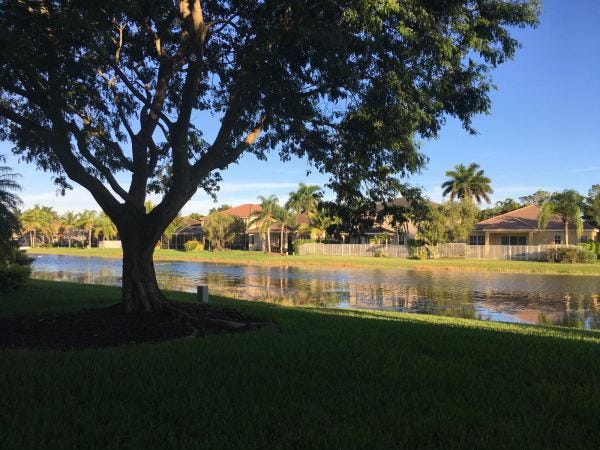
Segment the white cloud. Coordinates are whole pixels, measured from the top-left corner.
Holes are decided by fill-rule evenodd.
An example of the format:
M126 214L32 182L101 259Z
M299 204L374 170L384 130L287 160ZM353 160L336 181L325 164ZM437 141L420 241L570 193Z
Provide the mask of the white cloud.
M66 192L65 196L57 195L57 191L50 191L32 194L24 194L20 196L24 204L23 209L31 208L37 204L44 206L52 206L59 214L69 210L76 211L81 211L85 209L93 209L100 210L99 206L88 191L81 187L75 187L74 189Z

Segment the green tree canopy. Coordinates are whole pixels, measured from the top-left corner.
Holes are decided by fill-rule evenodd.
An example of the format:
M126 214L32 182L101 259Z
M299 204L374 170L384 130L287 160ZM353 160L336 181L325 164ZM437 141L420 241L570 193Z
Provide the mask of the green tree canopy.
M108 240L112 239L116 237L118 233L116 227L108 215L107 216L104 212L100 212L95 221L93 232L97 239L102 232L102 240Z
M477 222L477 217L478 211L473 202L467 199L466 201L456 202L452 201L439 204L430 203L428 206L428 211L423 219L417 225L419 238L424 240L428 244L435 245L450 242L463 242L467 241Z
M496 202L493 207L484 209L480 211L478 216L479 220L483 220L515 210L521 208L523 205L511 198L504 199L506 200Z
M221 178L219 173L247 152L263 159L274 148L284 161L294 156L305 157L316 170L330 174L329 186L338 193L340 204L364 195L379 199L394 196L406 186L399 179L421 168L427 159L418 150L417 140L436 137L448 115L457 118L470 133L473 116L490 110L491 69L513 57L519 44L510 33L514 28L537 24L538 0L457 0L453 1L305 0L288 1L204 0L48 0L44 2L0 0L0 46L4 63L0 65L0 138L14 143L14 152L53 174L58 185L66 190L72 181L86 188L117 226L123 245L123 300L127 311L158 309L168 304L157 286L152 260L154 245L170 222L199 188L214 194ZM209 140L192 120L197 111L220 120L214 139ZM162 193L162 200L149 212L143 204L149 192Z
M53 222L58 219L58 215L51 207L41 206L36 204L33 208L23 211L20 217L21 225L24 233L29 233L31 237L30 241L31 245L35 247L38 235L40 235L43 242L50 242L53 234Z
M237 233L243 232L243 224L241 221L230 215L219 211L211 213L207 216L203 228L206 234L206 238L211 244L211 249L219 251L225 248L226 244L231 242Z
M584 218L591 224L597 227L600 227L600 184L595 184L590 189L586 198L583 206L584 214Z
M299 183L298 190L289 193L289 198L285 205L285 208L291 210L296 214L305 213L310 216L316 211L323 198L323 191L321 187L316 185L307 185L304 183Z
M494 193L490 185L491 179L485 176L483 171L477 163L471 163L468 167L461 164L456 165L454 170L447 171L445 175L450 178L442 184L443 196L449 195L452 202L455 198L462 199L474 199L478 204L483 200L490 204L489 194Z
M541 206L545 202L550 199L553 193L547 191L539 190L533 194L524 196L519 198L520 202L525 206L530 205L536 205Z
M569 234L568 232L569 224L574 224L576 229L576 236L581 236L583 229L583 225L581 209L581 204L584 198L576 191L571 189L552 194L550 198L543 203L538 218L538 225L540 229L544 229L553 215L559 215L564 226L565 244L569 246Z

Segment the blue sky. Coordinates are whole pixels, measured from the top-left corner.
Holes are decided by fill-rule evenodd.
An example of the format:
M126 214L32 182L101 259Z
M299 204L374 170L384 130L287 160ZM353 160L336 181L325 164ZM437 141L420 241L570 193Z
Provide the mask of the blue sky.
M532 193L539 189L554 191L573 188L585 195L592 184L600 184L600 21L600 3L596 0L544 0L540 26L536 29L515 30L515 35L523 44L515 59L501 66L492 75L498 90L492 93L492 109L490 114L477 117L473 124L480 134L472 136L465 132L456 121L449 119L438 140L423 142L422 150L430 159L428 166L420 173L408 179L413 184L422 187L425 194L433 200L441 200L441 184L445 180L444 173L458 163L478 162L492 180L492 201L518 197ZM296 160L286 163L279 162L274 151L268 162L258 161L254 156L246 156L224 173L218 203L238 204L256 202L256 195L276 194L283 203L299 182L324 185L328 177L314 172L307 177L307 161ZM8 155L8 165L21 174L22 196L26 209L37 203L54 207L59 213L68 210L99 209L87 191L77 186L64 197L57 196L49 174L37 170L11 156L9 143L0 143L0 154ZM199 191L183 209L184 215L193 212L206 213L215 203L205 194ZM207 127L200 126L209 138L218 124L208 118ZM205 121L206 117L195 117L199 121Z

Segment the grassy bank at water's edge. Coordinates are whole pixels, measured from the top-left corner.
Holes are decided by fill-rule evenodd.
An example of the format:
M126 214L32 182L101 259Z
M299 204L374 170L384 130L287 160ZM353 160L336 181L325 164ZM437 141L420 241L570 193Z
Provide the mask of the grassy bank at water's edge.
M305 267L325 266L332 267L357 267L401 268L419 270L446 270L475 271L572 275L587 275L600 276L600 261L588 264L562 264L528 261L486 260L447 259L415 260L402 258L372 257L311 256L267 254L262 252L237 250L217 252L204 251L200 252L188 252L157 249L154 255L155 260L170 260L208 262L230 264ZM103 257L112 258L121 258L122 254L121 249L106 249L94 248L90 249L68 248L35 248L28 251L32 253Z
M395 448L407 447L600 448L600 430L595 422L600 412L600 333L407 314L296 308L212 298L213 305L233 307L278 323L255 332L79 352L35 351L2 351L0 361L0 438L4 448ZM32 280L23 292L1 295L0 314L66 310L107 305L119 301L118 288ZM167 293L172 299L193 301L191 294Z

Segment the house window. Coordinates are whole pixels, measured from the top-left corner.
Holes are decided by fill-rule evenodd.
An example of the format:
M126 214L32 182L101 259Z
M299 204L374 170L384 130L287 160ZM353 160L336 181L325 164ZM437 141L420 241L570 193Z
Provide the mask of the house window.
M582 235L580 239L580 242L586 242L588 241L588 237L584 235Z
M502 236L501 239L501 245L527 245L525 236Z
M255 236L251 234L251 235L248 236L248 240L249 246L254 246L255 244Z
M554 238L554 243L557 244L561 244L561 236L559 235L555 235Z
M469 244L472 245L485 245L485 236L481 235L473 235L469 237Z

